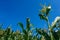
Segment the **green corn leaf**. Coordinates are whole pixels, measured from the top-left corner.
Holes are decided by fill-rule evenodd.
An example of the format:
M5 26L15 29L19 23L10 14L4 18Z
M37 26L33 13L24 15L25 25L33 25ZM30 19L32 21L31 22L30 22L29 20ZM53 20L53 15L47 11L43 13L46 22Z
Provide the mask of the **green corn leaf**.
M46 40L51 40L49 35L47 34L48 33L41 29L36 29L36 30L39 34L44 36Z
M50 9L47 8L46 11L47 9L46 14L47 17L49 14Z
M48 21L48 18L42 14L39 14L40 19L42 19Z
M0 30L2 30L2 28L3 24L0 24Z
M23 25L20 21L18 24L22 29L24 29Z
M59 40L60 40L60 30L58 30L57 35L58 33Z
M51 11L51 6L49 5L46 9L46 16L50 15L49 14L50 9Z
M24 28L22 23L20 22L18 23L20 27L21 27L24 34L27 34L26 30Z
M30 28L31 23L30 25L30 19L28 17L26 20L26 28L29 32Z
M52 33L54 37L55 40L59 40L59 36L58 36L57 32L53 31Z

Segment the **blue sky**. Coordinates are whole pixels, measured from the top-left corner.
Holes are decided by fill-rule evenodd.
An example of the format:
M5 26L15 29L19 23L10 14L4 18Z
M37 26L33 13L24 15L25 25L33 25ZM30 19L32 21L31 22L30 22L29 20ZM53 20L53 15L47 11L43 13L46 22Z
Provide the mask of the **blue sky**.
M45 28L46 27L47 29L46 25L47 27L46 22L40 20L38 15L39 13L40 8L41 9L40 3L43 4L47 3L46 4L46 5L51 4L52 8L50 12L50 17L49 15L50 23L54 20L56 16L60 16L60 0L0 0L0 24L3 24L3 27L4 29L8 27L6 26L13 25L10 27L14 30L16 30L16 29L20 30L20 27L18 26L17 25L18 22L22 22L24 25L25 27L26 23L26 19L28 16L31 20L31 23L34 24L35 27L40 28Z

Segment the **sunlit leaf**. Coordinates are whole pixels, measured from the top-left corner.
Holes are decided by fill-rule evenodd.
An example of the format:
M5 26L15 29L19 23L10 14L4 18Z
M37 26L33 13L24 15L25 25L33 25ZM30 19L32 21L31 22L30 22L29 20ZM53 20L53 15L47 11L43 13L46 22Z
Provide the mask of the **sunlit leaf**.
M54 21L52 22L51 29L54 29L55 27L60 27L60 17L58 17L60 16L56 17ZM59 26L57 26L57 25L58 25Z

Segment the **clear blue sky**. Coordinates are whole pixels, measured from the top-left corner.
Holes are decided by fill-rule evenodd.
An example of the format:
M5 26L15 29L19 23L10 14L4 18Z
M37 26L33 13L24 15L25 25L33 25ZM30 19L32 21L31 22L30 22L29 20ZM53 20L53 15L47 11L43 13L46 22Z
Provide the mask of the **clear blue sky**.
M43 4L47 3L46 4L46 5L51 4L52 8L50 14L52 15L49 16L50 22L50 23L54 20L56 16L60 16L60 0L0 0L0 24L3 24L3 27L4 29L8 27L7 26L11 24L13 26L11 27L13 30L20 29L19 25L18 27L17 24L18 22L22 22L25 26L26 24L26 17L29 17L31 19L31 23L34 24L35 27L41 28L45 28L46 26L45 22L41 21L39 18L38 13L39 15L39 10L41 7L40 8L40 3ZM52 17L51 18L51 16L52 16Z

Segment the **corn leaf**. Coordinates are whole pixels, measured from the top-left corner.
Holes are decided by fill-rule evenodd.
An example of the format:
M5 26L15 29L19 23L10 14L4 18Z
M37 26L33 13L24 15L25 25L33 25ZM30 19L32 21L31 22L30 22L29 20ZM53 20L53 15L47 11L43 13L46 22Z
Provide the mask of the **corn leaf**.
M30 29L30 19L28 17L26 20L26 28L28 32Z
M48 18L42 14L39 14L40 19L42 19L48 21Z

